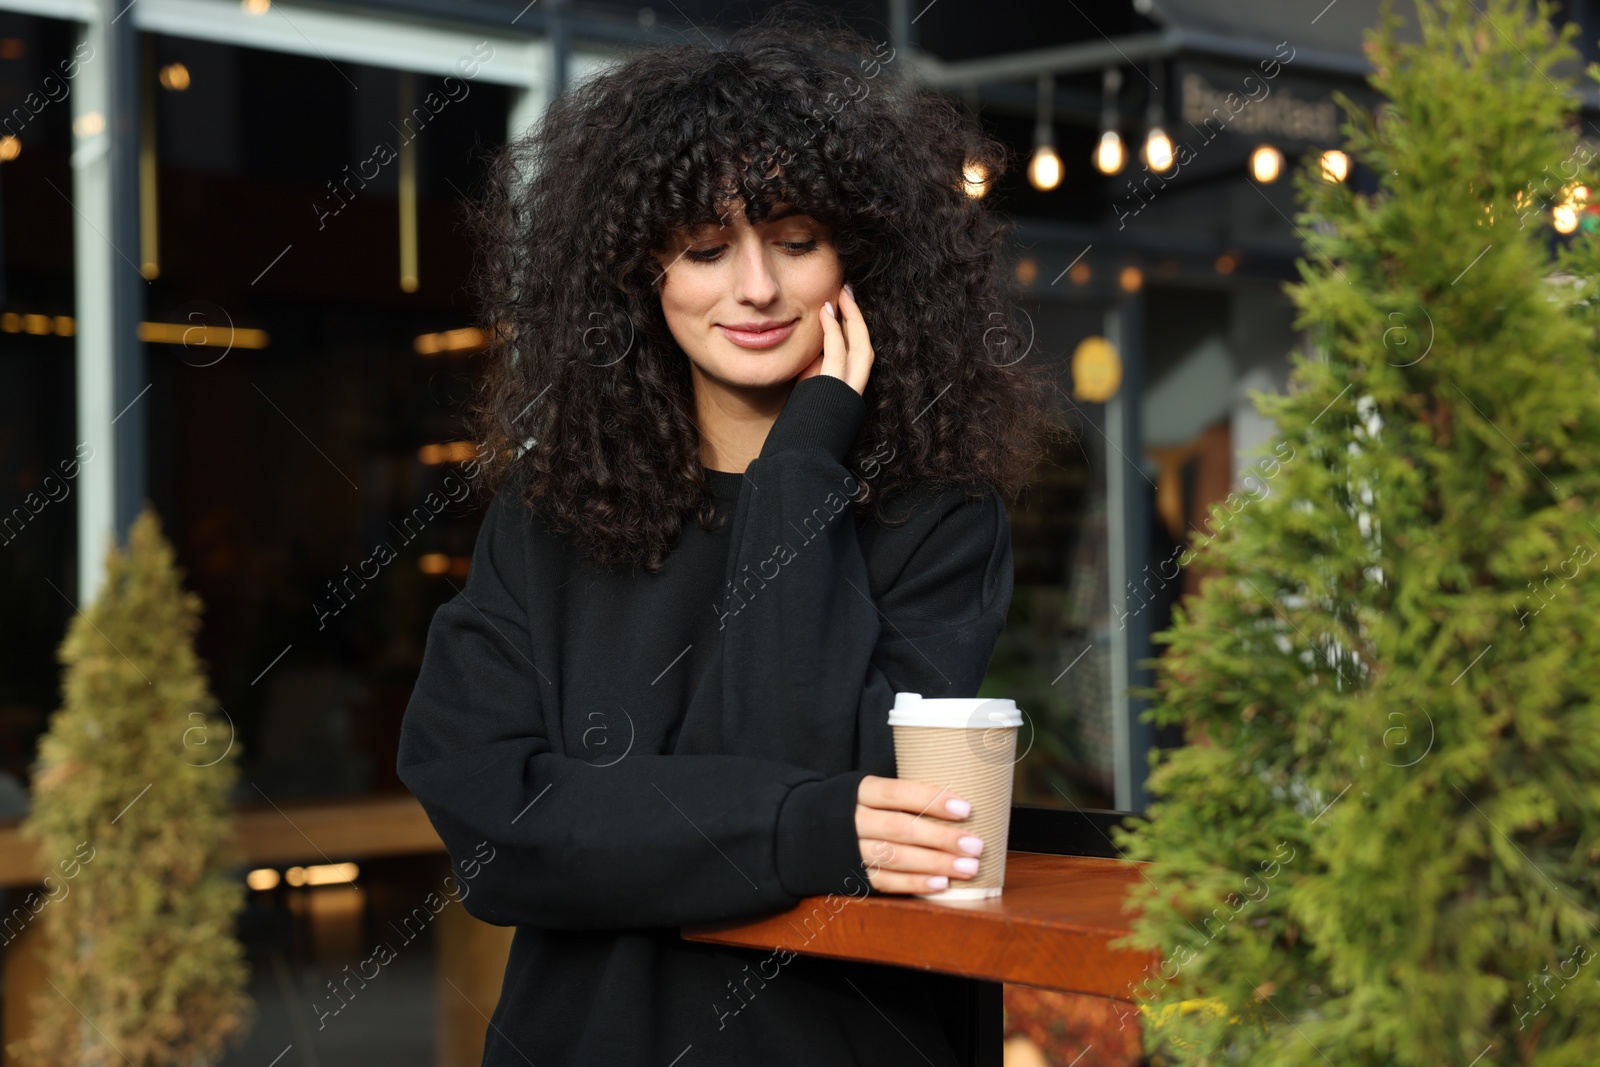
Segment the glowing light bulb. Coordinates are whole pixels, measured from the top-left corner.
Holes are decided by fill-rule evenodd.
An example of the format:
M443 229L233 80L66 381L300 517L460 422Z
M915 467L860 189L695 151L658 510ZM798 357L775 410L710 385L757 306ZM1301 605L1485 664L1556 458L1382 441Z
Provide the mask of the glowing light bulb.
M1126 154L1119 134L1114 130L1108 130L1103 133L1095 151L1094 160L1096 168L1104 174L1109 175L1119 172L1125 164Z
M990 173L987 167L980 161L973 160L966 163L963 170L964 184L964 190L968 196L975 199L980 198L986 194L990 177Z
M1265 184L1276 181L1282 172L1284 161L1283 153L1272 145L1261 145L1252 152L1249 162L1249 168L1254 179L1259 183Z
M1028 172L1029 180L1034 187L1042 191L1047 191L1059 186L1063 173L1062 163L1055 149L1049 145L1041 145L1035 152L1029 165Z
M1174 156L1173 144L1168 136L1160 126L1153 126L1148 133L1143 150L1144 161L1151 170L1158 173L1167 171L1172 167Z
M1321 173L1324 180L1335 183L1344 181L1349 172L1349 158L1344 152L1334 149L1323 151L1321 158Z
M1589 187L1579 184L1565 187L1562 191L1563 199L1551 207L1551 224L1559 234L1569 234L1578 229L1582 221L1590 194Z
M161 68L158 77L160 84L165 88L172 91L184 91L190 86L191 80L190 73L185 65L180 62L174 62Z

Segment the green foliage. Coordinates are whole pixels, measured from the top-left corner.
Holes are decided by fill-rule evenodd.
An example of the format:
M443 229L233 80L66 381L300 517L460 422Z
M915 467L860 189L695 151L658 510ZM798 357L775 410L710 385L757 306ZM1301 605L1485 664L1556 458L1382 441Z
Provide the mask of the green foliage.
M47 871L46 902L34 920L42 927L47 985L33 1007L33 1030L26 1042L14 1042L12 1052L32 1064L87 1066L186 1067L219 1059L226 1038L249 1027L254 1009L244 992L249 971L233 929L245 888L227 869L240 861L227 796L236 778L238 749L212 698L192 641L199 627L199 597L185 591L153 511L147 508L131 527L126 552L111 551L105 585L96 602L75 618L60 649L66 699L41 741L34 777L33 806L22 832L36 842Z
M1578 145L1572 84L1551 74L1577 28L1551 29L1551 5L1446 0L1418 3L1423 42L1397 43L1390 11L1367 45L1386 106L1369 116L1345 99L1347 152L1379 178L1375 196L1301 172L1299 226L1309 248L1291 294L1322 358L1296 357L1290 396L1257 398L1290 452L1269 493L1200 553L1217 575L1175 613L1149 719L1188 725L1195 743L1152 762L1153 807L1118 843L1153 864L1129 947L1158 950L1166 962L1136 988L1150 1038L1179 1063L1300 1065L1589 1064L1600 1062L1600 884L1600 638L1600 525L1600 252L1587 232L1553 256L1552 209L1577 181L1596 186L1592 153Z

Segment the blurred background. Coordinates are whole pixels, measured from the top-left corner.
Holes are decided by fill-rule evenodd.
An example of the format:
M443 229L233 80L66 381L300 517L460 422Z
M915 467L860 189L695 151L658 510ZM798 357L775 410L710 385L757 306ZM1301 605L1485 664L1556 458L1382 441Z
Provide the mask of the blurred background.
M459 422L483 346L463 284L470 261L461 207L481 186L488 154L535 123L552 94L638 49L692 37L718 41L766 5L687 0L646 7L561 0L243 0L0 0L0 836L10 900L33 883L14 851L38 739L62 697L55 647L102 577L104 544L150 499L205 610L198 648L244 750L237 800L243 824L283 837L246 873L253 893L243 923L261 1018L247 1046L224 1062L318 1064L472 1064L497 992L504 933L450 909L324 1030L306 1006L449 869L394 770L398 732L432 613L462 582L481 515L469 506L414 510L473 454ZM1014 514L1016 598L984 692L1014 697L1027 714L1016 800L1045 806L1141 810L1147 747L1183 743L1138 721L1152 638L1204 569L1172 562L1187 533L1218 528L1208 509L1235 492L1272 432L1249 393L1284 389L1293 349L1315 354L1281 289L1303 248L1289 172L1303 165L1329 181L1369 182L1341 152L1336 92L1370 103L1360 34L1377 21L1377 1L1118 0L1077 4L1068 0L832 0L903 71L958 103L1013 149L1020 166L1000 179L972 172L970 190L1019 223L1008 258L1033 335L1027 357L1056 371L1059 412L1077 437L1043 466ZM1038 1062L1138 1063L1137 1036L1093 1004L1018 995L1007 1016ZM37 983L22 938L3 948L5 1038L26 1027L17 991ZM383 541L399 554L353 596L338 592ZM287 811L317 850L267 824ZM1562 4L1559 18L1586 21L1587 2Z

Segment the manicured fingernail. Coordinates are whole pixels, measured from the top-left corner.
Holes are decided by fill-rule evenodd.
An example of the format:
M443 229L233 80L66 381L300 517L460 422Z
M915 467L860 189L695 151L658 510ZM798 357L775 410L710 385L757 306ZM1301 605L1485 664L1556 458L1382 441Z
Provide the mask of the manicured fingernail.
M854 299L854 293L853 288L850 283L845 283L842 288L847 293Z
M948 876L939 875L937 876L932 876L928 878L928 886L930 889L941 890L947 888L948 884Z
M968 853L973 856L981 855L985 843L979 838L971 835L961 837L958 842L958 846L963 851Z
M964 818L970 814L971 808L969 803L963 800L957 799L951 799L946 802L946 808L949 813L958 817Z
M826 301L825 304L825 309L831 317L837 319L837 313L830 301Z

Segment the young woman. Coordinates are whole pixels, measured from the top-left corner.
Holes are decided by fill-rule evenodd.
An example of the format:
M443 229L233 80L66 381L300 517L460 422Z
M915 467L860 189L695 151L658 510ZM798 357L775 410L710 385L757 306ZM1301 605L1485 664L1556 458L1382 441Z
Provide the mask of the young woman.
M486 1042L484 1065L955 1064L964 1018L958 981L922 972L685 942L680 926L781 910L807 895L832 895L804 926L810 936L868 891L924 894L969 877L984 844L962 830L963 803L935 784L897 780L887 714L897 692L975 696L1007 614L1013 582L1007 510L1047 428L1042 390L1002 296L1001 227L966 190L970 163L1001 173L1005 154L947 103L900 80L892 50L839 30L802 29L781 15L736 36L724 50L684 45L635 56L556 99L538 129L500 153L479 223L479 292L493 345L476 412L490 502L464 589L436 613L401 736L398 771L425 808L456 863L452 894L476 918L518 928Z

